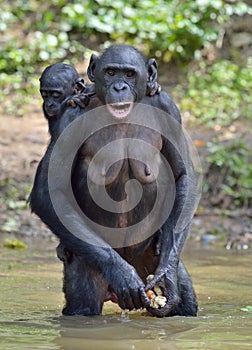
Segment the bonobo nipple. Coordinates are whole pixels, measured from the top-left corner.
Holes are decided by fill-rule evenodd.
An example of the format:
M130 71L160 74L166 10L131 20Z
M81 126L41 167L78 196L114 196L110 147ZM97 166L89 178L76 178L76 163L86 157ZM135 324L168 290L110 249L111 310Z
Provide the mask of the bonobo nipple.
M150 176L152 173L151 168L147 165L145 165L145 174L146 176Z

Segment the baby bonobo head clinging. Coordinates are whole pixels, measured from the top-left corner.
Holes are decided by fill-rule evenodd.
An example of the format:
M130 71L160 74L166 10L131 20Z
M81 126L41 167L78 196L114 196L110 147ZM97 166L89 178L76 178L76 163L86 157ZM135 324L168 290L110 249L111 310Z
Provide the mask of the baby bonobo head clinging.
M74 67L70 65L62 63L57 63L47 67L43 72L40 78L40 92L43 99L43 109L45 117L50 121L51 118L57 118L57 114L59 113L61 106L64 100L80 92L85 89L84 80L80 78L78 73Z

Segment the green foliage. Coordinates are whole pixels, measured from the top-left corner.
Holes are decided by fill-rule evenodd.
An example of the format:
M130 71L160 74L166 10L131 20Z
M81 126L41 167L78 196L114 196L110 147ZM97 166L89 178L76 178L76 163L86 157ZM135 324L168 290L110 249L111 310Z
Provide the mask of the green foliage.
M247 306L245 307L240 309L241 311L248 312L252 312L252 306Z
M247 13L251 14L252 10L244 1L202 0L191 1L165 0L130 0L126 2L121 0L101 0L81 1L53 0L49 2L18 0L14 3L6 2L2 3L0 30L2 37L0 49L0 87L3 87L5 96L18 89L22 89L25 93L35 91L37 87L34 80L27 78L38 72L38 65L46 65L54 61L69 60L73 63L82 59L87 46L91 45L94 40L96 44L107 40L106 45L110 42L126 42L137 45L148 54L156 55L161 60L168 61L172 59L179 61L190 61L195 55L199 57L201 48L209 43L217 40L219 32L226 22L230 21L230 16L235 15L241 16ZM192 88L195 83L191 81ZM235 95L235 100L239 99Z
M4 219L0 223L0 235L2 231L3 232L14 233L12 232L18 233L20 225L19 218L22 217L24 209L28 208L27 200L31 190L31 184L27 183L17 183L15 180L9 179L2 181L0 181L0 191L1 195L0 200L0 205L3 213L1 219Z
M182 98L181 105L182 110L190 112L191 118L195 117L200 124L204 124L211 127L215 126L216 124L224 126L230 124L239 117L251 118L252 102L251 90L252 88L252 74L251 65L241 66L226 60L216 61L212 66L208 66L202 61L201 68L197 71L192 73L188 78L188 85L186 91L181 94L181 87L177 89Z
M187 60L192 58L195 52L208 42L217 40L219 33L218 25L228 21L230 16L234 14L241 15L249 11L249 7L244 3L240 1L233 3L220 0L213 1L209 0L202 1L198 0L194 1L188 0L183 1L173 0L168 1L162 0L144 0L140 1L130 0L126 2L121 0L109 1L111 0L94 0L92 1L75 1L67 5L62 8L62 13L70 26L70 30L85 32L89 35L96 35L105 34L108 40L117 41L121 41L142 46L146 53L161 56L164 61L168 61L172 58L182 60Z
M27 200L31 190L31 185L27 183L18 184L13 180L9 179L4 181L0 181L0 190L1 194L0 203L1 206L6 206L8 209L13 210L21 210L27 207Z
M94 42L97 48L99 43L125 42L136 45L148 55L155 55L166 62L172 59L182 62L187 62L194 58L195 53L199 57L201 48L208 43L217 40L219 33L219 26L230 20L231 15L235 14L241 16L246 13L251 13L251 9L243 1L203 0L190 1L166 0L130 0L126 2L121 0L101 0L81 1L53 0L49 2L18 0L14 2L3 2L1 12L0 33L2 37L0 49L0 87L3 93L0 99L2 112L13 114L17 110L21 115L24 111L20 108L28 95L34 94L38 87L37 77L33 78L41 71L41 67L56 61L63 61L74 64L82 60L89 46L93 48ZM13 104L6 102L6 96L10 96L18 90L21 97L16 98L16 109L13 111Z
M12 216L8 216L7 220L4 223L1 227L0 226L1 231L10 233L13 232L18 232L18 225L16 221Z
M18 0L12 5L8 3L3 6L0 32L6 32L11 28L11 34L9 39L1 45L0 58L0 68L11 73L21 66L32 71L34 63L46 61L50 59L65 59L71 52L80 53L88 44L88 40L95 36L100 40L119 41L127 42L141 46L146 53L157 53L163 60L168 61L172 58L180 60L189 60L193 58L194 53L207 43L218 39L219 25L227 22L232 14L241 15L252 11L244 2L240 1L232 3L220 0L212 1L208 0L184 1L172 0L168 1L162 0L143 0L139 1L131 0L125 2L121 0L112 1L108 0L74 1L70 3L65 0L55 0L50 2L28 1ZM17 25L22 25L23 33L15 32ZM81 46L75 41L76 36Z
M2 91L0 98L1 108L0 113L14 114L18 112L20 116L25 112L24 107L26 102L32 103L30 97L38 92L38 70L41 65L47 65L48 62L66 60L70 53L75 51L80 48L80 44L74 41L70 42L68 35L64 28L60 28L60 6L65 4L65 1L52 1L50 6L37 1L27 1L19 0L12 4L9 2L3 4L2 19L0 27L0 32L3 38L0 48L0 87ZM15 98L15 107L9 97L19 91ZM53 22L57 18L59 21L54 27Z
M224 191L224 193L232 199L233 206L240 206L242 205L248 207L251 205L252 191L252 166L250 157L251 153L250 147L240 139L235 139L225 145L219 143L217 139L215 143L208 143L208 150L209 154L207 158L207 161L210 167L210 171L216 171L222 179L219 190Z
M27 249L27 245L23 242L17 239L9 240L11 239L6 239L4 243L4 246L11 249Z

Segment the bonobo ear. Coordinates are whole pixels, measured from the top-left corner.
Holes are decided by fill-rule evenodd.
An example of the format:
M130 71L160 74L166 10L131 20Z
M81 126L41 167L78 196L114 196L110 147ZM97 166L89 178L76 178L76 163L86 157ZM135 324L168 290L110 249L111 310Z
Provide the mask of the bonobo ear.
M161 91L161 87L157 82L157 64L155 59L153 58L152 58L147 61L146 65L148 73L148 78L146 86L146 96L154 96L155 94L159 94Z
M75 82L74 89L74 93L77 94L84 92L84 91L86 88L84 81L84 79L82 78L78 78Z
M98 56L94 54L92 54L87 71L87 73L88 77L91 82L95 82L95 77L94 72L95 74L95 69L99 61L100 60Z
M157 64L155 59L153 58L152 58L148 60L146 66L147 66L148 74L148 82L153 83L155 83L157 80Z

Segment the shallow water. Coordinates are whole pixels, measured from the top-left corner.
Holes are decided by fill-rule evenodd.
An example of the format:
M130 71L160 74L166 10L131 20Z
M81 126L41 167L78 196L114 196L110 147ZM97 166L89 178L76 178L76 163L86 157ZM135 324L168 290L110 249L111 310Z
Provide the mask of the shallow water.
M143 312L126 314L122 316L119 308L111 303L106 303L103 317L64 317L60 314L65 300L61 291L62 277L62 266L55 256L55 244L44 240L29 242L28 250L18 251L0 247L0 350L57 349L68 350L91 349L172 349L230 349L252 349L252 314L239 310L247 305L252 305L252 274L251 270L252 256L252 251L227 251L223 248L211 246L203 246L188 242L183 258L188 269L192 276L199 301L199 315L195 318L177 317L160 319L145 315Z

